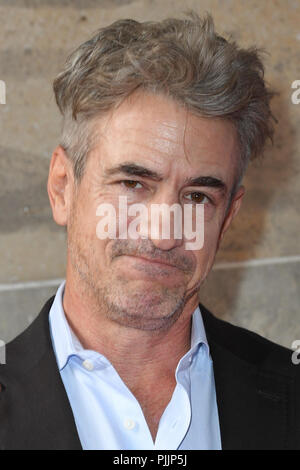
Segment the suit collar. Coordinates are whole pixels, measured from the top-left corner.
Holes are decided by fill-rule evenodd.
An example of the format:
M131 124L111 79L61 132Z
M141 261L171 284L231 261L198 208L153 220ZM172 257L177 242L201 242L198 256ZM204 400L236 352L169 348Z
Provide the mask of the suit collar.
M3 431L7 434L0 441L5 443L7 449L61 449L80 450L81 446L72 412L57 365L50 338L48 316L54 297L47 302L34 322L20 335L7 346L7 365L0 369L1 379L4 383L3 404L6 410L11 410L7 415L8 422L3 424Z
M293 379L290 375L281 374L267 366L270 352L270 343L262 339L261 343L253 340L253 334L217 319L206 309L206 308L201 305L201 309L208 339L214 367L214 372L222 445L222 449L283 449L288 447L290 419L293 412L290 407L293 387Z

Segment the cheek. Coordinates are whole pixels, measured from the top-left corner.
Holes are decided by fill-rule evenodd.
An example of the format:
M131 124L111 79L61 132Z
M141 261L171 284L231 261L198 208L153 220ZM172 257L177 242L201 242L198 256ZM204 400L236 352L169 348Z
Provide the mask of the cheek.
M68 234L68 239L69 247L73 253L75 252L79 263L83 263L82 265L87 266L83 270L87 269L91 275L98 276L109 266L110 262L109 253L107 255L107 247L110 241L107 239L102 240L97 237L97 224L100 218L95 215L96 210L92 209L89 207L82 206L77 212L73 223Z
M99 252L102 248L102 244L106 241L98 239L96 230L99 219L96 214L97 208L96 204L88 198L86 194L82 195L80 193L74 206L72 207L71 222L68 228L68 237L77 245L81 252L85 253L88 257L92 256L93 252Z
M204 222L204 249L206 244L207 246L208 250L210 246L214 246L217 242L221 229L224 217L223 206L213 210L205 211Z
M211 220L211 222L204 225L204 243L202 249L196 252L195 251L195 255L197 260L197 273L201 272L202 274L208 270L209 271L213 263L215 255L217 251L218 241L220 230L220 224L215 222L213 224Z

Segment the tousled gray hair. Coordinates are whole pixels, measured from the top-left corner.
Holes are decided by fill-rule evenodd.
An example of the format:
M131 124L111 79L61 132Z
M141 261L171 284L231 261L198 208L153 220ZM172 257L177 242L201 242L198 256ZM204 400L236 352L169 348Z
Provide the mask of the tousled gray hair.
M267 139L272 140L274 130L272 122L273 116L270 109L270 101L274 93L266 85L264 78L264 68L261 58L263 51L253 47L246 49L239 48L233 40L228 40L216 34L212 17L208 13L202 18L192 11L186 19L168 19L156 22L138 22L130 19L116 21L110 26L99 29L92 38L78 47L68 58L64 68L55 79L53 85L56 101L63 116L63 129L60 143L73 163L75 179L79 182L84 172L86 159L95 138L94 123L104 113L116 107L127 97L137 89L142 89L155 93L162 93L180 103L192 112L204 117L220 117L232 121L236 128L239 141L240 155L232 196L240 183L250 160L262 154Z

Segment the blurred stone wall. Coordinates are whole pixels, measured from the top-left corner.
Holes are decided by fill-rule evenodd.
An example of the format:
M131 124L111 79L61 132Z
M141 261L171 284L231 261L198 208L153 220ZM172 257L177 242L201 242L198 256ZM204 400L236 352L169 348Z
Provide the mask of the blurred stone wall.
M69 53L97 29L118 19L130 17L139 20L153 20L179 15L190 7L200 13L208 11L213 14L218 32L225 35L231 34L242 46L256 45L269 51L266 61L266 80L281 93L273 100L273 111L278 120L274 146L267 149L264 160L251 166L244 181L247 190L241 210L225 237L214 267L202 289L201 301L218 316L259 333L289 348L295 339L300 339L299 285L300 277L299 207L300 201L300 105L292 104L292 82L300 79L300 0L153 0L0 0L0 79L6 83L6 103L0 105L0 339L7 341L19 334L36 316L45 300L54 293L65 271L65 231L52 221L46 190L47 173L51 154L58 141L60 120L52 92L52 81Z

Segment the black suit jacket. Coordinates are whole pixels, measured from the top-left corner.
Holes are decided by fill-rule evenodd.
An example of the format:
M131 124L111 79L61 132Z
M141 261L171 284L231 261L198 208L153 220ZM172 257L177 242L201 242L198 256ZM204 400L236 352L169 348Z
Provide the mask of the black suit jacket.
M214 366L214 372L221 433L222 449L300 449L300 366L294 365L291 360L292 351L275 344L249 331L232 325L216 318L201 304L200 305ZM52 347L49 329L48 315L54 296L47 302L34 322L21 334L6 346L6 365L0 366L0 449L61 449L80 450L81 446L69 401L62 382Z

